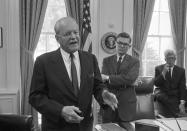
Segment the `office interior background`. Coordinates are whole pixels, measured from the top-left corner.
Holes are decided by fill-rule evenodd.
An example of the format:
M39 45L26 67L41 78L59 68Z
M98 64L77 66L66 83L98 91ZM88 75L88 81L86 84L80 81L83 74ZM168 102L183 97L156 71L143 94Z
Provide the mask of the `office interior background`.
M187 61L186 54L187 56L186 43L186 7L186 2L183 7L179 7L181 10L180 14L185 14L180 19L180 16L173 18L183 20L183 28L179 27L177 34L182 34L182 40L177 40L177 43L172 32L172 23L170 15L170 10L168 4L169 0L155 0L153 7L153 9L148 9L151 11L149 19L143 18L143 13L137 14L136 11L141 13L141 9L135 10L135 4L134 2L139 0L90 0L91 25L92 33L92 53L95 54L98 60L100 68L104 57L114 54L105 51L101 45L103 37L108 33L112 33L117 34L124 31L130 34L134 41L135 42L133 31L135 31L135 18L138 25L142 22L141 26L143 29L136 28L145 31L139 37L140 43L145 43L145 45L137 49L132 47L128 53L133 55L133 53L137 54L141 62L140 76L147 77L154 77L154 70L155 66L165 62L163 53L165 49L174 49L177 53L178 64L186 69L187 67ZM28 105L28 109L24 108L23 104L28 98L28 89L23 89L24 85L27 81L23 82L21 78L21 68L20 52L24 47L19 45L21 36L20 31L20 0L0 0L0 25L1 29L0 40L0 113L27 114L31 110ZM54 30L53 28L56 20L67 15L66 5L64 0L48 0L48 2L44 18L43 26L41 32L36 48L34 52L24 49L24 51L34 59L38 56L48 51L56 50L59 46L54 37ZM142 15L142 19L137 19L136 15ZM148 21L150 21L150 26L143 25ZM28 78L24 78L29 82ZM180 44L179 47L175 44ZM180 2L183 0L176 0ZM146 0L149 1L153 0Z

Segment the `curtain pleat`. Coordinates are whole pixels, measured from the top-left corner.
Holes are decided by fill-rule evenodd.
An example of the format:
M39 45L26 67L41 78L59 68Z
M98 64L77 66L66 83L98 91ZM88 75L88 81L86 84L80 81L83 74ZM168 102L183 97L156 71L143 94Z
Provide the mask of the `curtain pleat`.
M177 53L177 65L184 67L184 60L185 42L185 38L186 22L186 7L187 1L185 0L169 0L169 6L170 14L171 24L172 32L174 43L176 47Z
M43 23L46 10L47 6L48 0L20 0L20 49L20 60L21 80L21 114L26 115L32 115L34 119L34 123L37 127L38 120L37 113L31 106L28 102L28 98L30 90L30 86L33 68L34 62L33 56L39 39Z
M134 18L133 23L133 38L132 51L132 55L138 58L141 57L147 37L148 32L150 25L151 20L154 7L155 0L134 0L134 4L133 15Z

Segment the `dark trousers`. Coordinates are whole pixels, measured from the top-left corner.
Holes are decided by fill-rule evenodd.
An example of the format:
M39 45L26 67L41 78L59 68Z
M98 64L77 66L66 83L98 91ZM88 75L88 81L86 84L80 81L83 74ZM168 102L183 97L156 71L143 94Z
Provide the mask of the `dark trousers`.
M179 98L173 95L174 96L170 96L164 93L160 93L162 92L156 94L156 104L158 111L158 113L166 117L176 117L179 115L177 115L179 112Z

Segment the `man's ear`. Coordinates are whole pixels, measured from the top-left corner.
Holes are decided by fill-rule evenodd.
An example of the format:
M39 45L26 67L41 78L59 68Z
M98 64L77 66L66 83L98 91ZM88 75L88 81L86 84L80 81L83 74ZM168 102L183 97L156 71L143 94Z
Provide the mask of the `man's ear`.
M166 61L166 56L164 60Z
M58 40L58 38L56 34L55 35L56 40Z
M58 42L59 42L59 38L55 33L55 38L57 41Z

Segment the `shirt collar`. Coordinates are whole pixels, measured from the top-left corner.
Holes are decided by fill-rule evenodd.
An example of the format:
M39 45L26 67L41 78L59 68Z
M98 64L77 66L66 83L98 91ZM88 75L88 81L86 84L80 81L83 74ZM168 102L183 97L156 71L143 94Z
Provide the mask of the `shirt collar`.
M172 67L170 67L172 71L174 67L173 65Z
M65 51L61 48L60 47L60 51L62 56L65 61L71 60L70 59L70 54ZM77 51L73 53L75 57L76 60L79 56L78 53L78 52L79 51Z
M118 53L117 56L117 62L119 59L120 55ZM123 56L122 54L122 60L121 60L122 62L125 56L125 53Z

